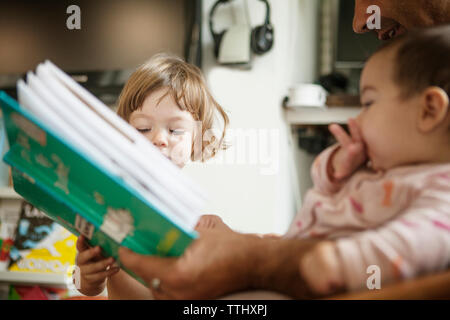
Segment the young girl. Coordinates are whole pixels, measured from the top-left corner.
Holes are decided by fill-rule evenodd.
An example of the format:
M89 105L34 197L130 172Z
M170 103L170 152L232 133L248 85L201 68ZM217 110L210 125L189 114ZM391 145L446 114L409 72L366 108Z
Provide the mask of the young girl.
M319 237L335 241L324 241L300 261L300 272L311 288L318 293L329 294L339 289L354 290L366 288L369 277L373 274L379 277L379 282L374 279L373 285L386 283L448 268L450 264L450 109L449 105L450 87L450 25L409 34L385 46L370 58L363 71L360 84L363 109L357 118L348 121L350 135L337 125L331 125L330 130L338 140L338 144L327 149L315 161L311 170L314 186L307 194L303 207L294 220L286 236L301 238Z
M223 109L214 99L206 86L205 81L199 69L177 57L164 54L160 54L153 57L133 73L127 82L119 98L118 114L146 137L169 159L182 169L189 160L199 160L204 161L214 156L223 145L225 130L229 120ZM86 295L99 295L107 285L109 299L146 299L151 298L150 291L123 271L116 267L112 258L105 259L101 257L99 247L88 249L84 242L84 238L80 236L77 242L78 255L77 260L81 275L81 287L79 291ZM218 224L225 228L219 217L208 215L201 218L197 227L213 227ZM216 119L221 122L221 130L214 127Z

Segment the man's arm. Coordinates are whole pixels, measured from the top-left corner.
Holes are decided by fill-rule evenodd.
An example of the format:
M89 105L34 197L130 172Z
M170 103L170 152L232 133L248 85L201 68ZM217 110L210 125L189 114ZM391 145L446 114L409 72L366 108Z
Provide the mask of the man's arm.
M318 297L308 286L300 272L300 262L303 256L314 249L320 241L316 240L280 239L280 240L264 238L259 242L254 244L253 254L254 264L254 271L251 275L250 289L261 289L275 291L292 297L296 299L309 299Z
M314 247L317 241L261 238L251 235L211 230L199 230L201 235L185 252L180 258L163 258L152 256L142 256L124 248L120 248L120 259L123 264L147 282L155 298L160 299L214 299L229 293L252 289L262 289L271 290L286 294L296 298L309 298L313 297L299 273L299 261L302 256ZM158 289L152 289L151 285L153 278L157 278L161 281Z

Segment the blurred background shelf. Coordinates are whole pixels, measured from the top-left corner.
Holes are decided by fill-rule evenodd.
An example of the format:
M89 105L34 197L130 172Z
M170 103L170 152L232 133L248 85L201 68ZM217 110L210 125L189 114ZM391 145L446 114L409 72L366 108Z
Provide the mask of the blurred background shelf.
M20 272L0 271L0 283L4 283L16 285L36 285L56 287L67 287L67 279L64 275L58 274L51 274Z
M313 107L285 107L285 116L288 124L293 125L326 125L332 123L346 124L348 119L348 118L355 117L358 115L361 109L360 107L329 107L325 108Z

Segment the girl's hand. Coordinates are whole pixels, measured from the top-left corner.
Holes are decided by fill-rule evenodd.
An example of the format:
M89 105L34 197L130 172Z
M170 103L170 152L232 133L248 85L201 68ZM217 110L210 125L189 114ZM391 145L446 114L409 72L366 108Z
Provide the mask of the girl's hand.
M93 296L100 294L105 288L107 277L111 276L117 273L121 269L118 267L113 267L114 261L112 257L106 259L102 257L100 247L89 248L85 242L85 237L81 235L79 236L76 245L78 252L76 260L76 264L78 267L79 274L74 273L74 277L80 277L78 283L80 284L80 288L76 288L84 295Z
M341 147L335 152L330 161L331 167L329 171L330 176L336 180L343 179L349 176L357 169L368 160L366 152L365 143L364 143L360 129L357 123L354 119L349 119L348 124L350 132L350 137L342 127L336 124L329 125L329 129L339 143Z

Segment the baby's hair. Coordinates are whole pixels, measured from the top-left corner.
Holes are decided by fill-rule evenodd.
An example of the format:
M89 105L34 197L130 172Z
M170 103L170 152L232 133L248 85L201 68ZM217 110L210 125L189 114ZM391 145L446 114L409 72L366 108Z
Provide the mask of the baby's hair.
M200 121L202 125L201 131L201 137L194 137L194 141L201 141L201 155L195 145L190 159L204 161L214 156L219 149L225 149L224 139L226 128L229 122L228 116L222 108L215 100L208 89L204 78L200 69L178 57L170 54L161 53L156 55L135 70L126 83L120 95L118 105L118 115L128 122L130 117L131 113L143 107L144 100L152 93L162 88L167 88L167 93L160 99L162 100L167 94L171 95L181 110L190 112L195 121ZM216 134L214 126L215 117L222 121L222 126L220 134ZM211 134L210 141L206 143L202 140L206 133Z
M422 92L427 88L431 86L437 86L444 90L450 98L450 25L442 26L415 30L411 31L406 34L383 45L377 52L394 48L396 52L394 76L394 80L402 87L402 95L406 98Z

